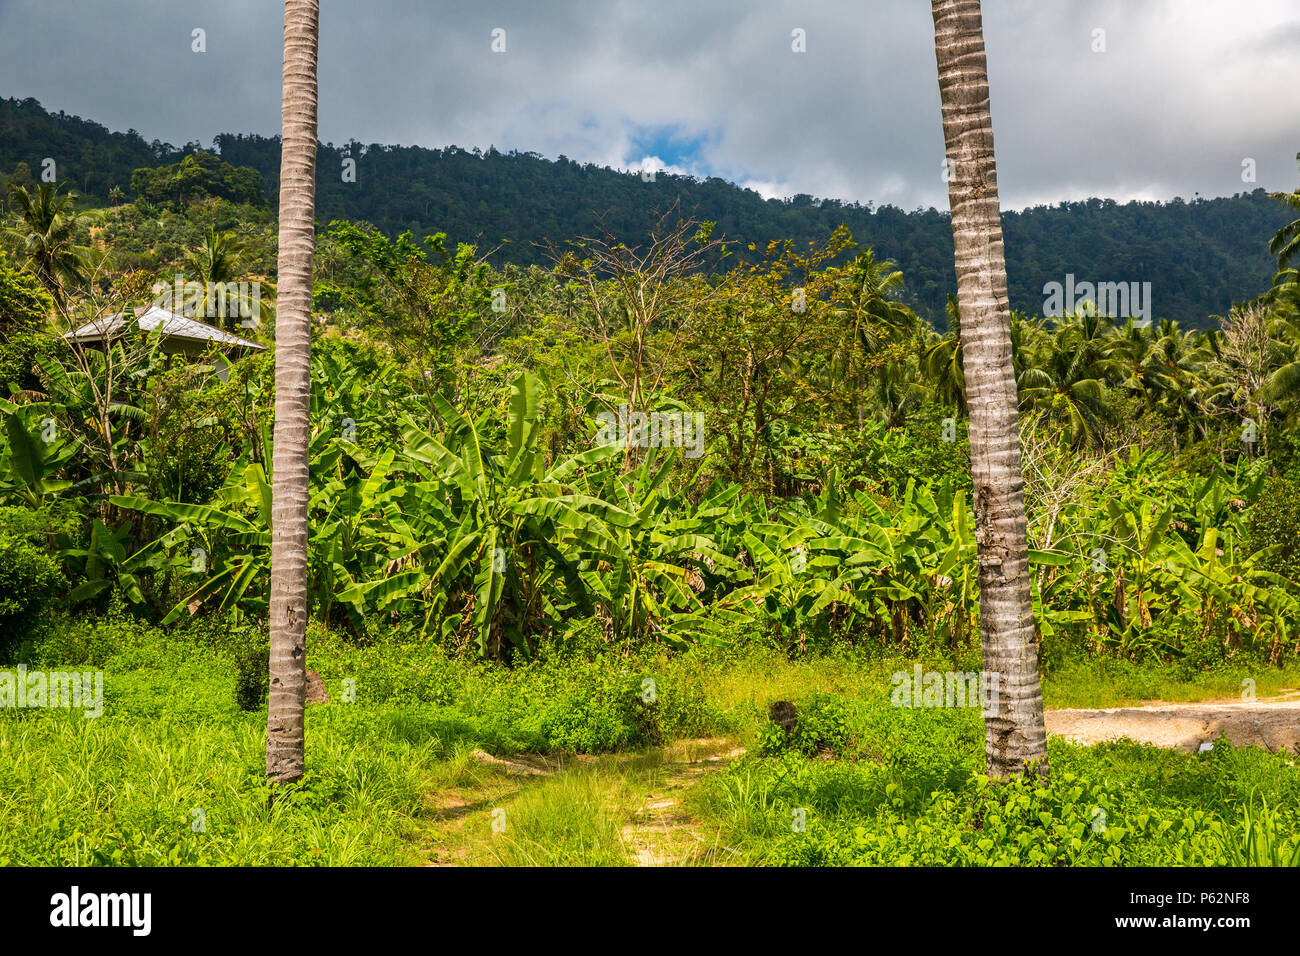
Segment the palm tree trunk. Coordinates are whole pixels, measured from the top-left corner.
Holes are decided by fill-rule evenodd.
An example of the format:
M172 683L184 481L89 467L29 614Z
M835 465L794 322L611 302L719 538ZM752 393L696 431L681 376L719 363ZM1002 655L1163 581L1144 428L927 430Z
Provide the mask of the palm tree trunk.
M981 640L985 672L997 679L996 694L985 715L987 772L996 779L1028 772L1047 775L1047 757L1042 698L1035 645L1017 411L1017 392L1012 363L1009 304L997 184L980 0L931 0L948 170L969 429L977 543Z
M304 772L305 638L307 612L308 484L308 448L310 425L310 316L314 230L314 190L317 132L317 90L318 0L285 0L276 336L276 383L272 491L272 556L269 618L270 640L270 679L268 704L267 777L275 783L298 780Z

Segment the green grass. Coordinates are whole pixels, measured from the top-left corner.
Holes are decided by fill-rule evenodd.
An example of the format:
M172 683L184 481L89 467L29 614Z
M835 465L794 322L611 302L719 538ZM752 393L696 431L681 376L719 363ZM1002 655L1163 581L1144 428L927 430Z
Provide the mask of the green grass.
M1044 786L1033 782L999 786L981 776L983 740L977 720L952 710L886 710L848 701L853 745L838 758L810 758L794 753L772 756L749 755L706 783L694 797L696 813L752 863L803 865L1226 865L1246 853L1275 863L1295 859L1300 850L1300 774L1293 755L1271 754L1257 748L1233 749L1221 740L1210 753L1188 754L1124 742L1085 748L1050 739L1051 780ZM1250 842L1249 813L1268 821L1267 837Z
M1276 696L1284 691L1300 690L1300 664L1289 662L1281 668L1243 662L1189 675L1174 666L1148 663L1138 665L1122 659L1097 658L1092 660L1071 662L1044 676L1043 689L1046 706L1053 708L1103 708L1136 705L1147 701L1188 702L1217 698L1240 699L1245 688L1252 688L1256 697Z
M229 714L200 721L106 716L91 721L71 713L0 720L0 758L9 769L9 783L0 794L0 864L58 865L313 864L396 863L410 861L410 820L419 808L425 780L446 746L433 727L416 742L391 716L327 708L313 709L307 756L310 769L304 783L267 812L268 790L264 780L265 717L258 714ZM362 733L370 739L365 747L356 746Z
M611 654L594 660L559 657L511 670L461 660L432 645L391 644L352 648L333 635L312 633L309 666L320 670L333 700L308 707L308 777L267 809L269 792L264 780L265 711L244 713L234 705L238 641L201 630L164 633L122 617L80 626L68 621L29 660L30 669L101 668L105 671L104 716L94 719L59 711L0 711L0 759L15 770L11 785L0 789L0 862L38 865L125 864L392 864L425 862L427 831L438 815L430 795L477 777L469 752L634 752L660 739L701 736L724 729L728 719L705 700L701 662L690 655L643 654L634 660ZM511 825L495 851L501 863L541 860L616 864L623 858L588 789L565 777L544 800L530 795L511 810ZM655 680L656 700L647 705L642 694L646 677ZM354 682L356 701L344 701L344 681Z
M588 766L540 781L507 806L493 808L491 837L483 847L493 860L503 865L548 866L629 866L629 857L621 836L622 825L634 808L628 805L636 797L629 780L615 769Z
M236 661L245 648L241 636L205 625L166 633L124 617L64 622L27 654L30 669L101 668L106 674L104 715L94 720L63 711L0 711L0 764L10 768L0 794L0 865L384 865L437 861L484 865L627 865L636 853L628 833L645 803L681 767L679 749L654 745L705 737L749 747L750 754L681 793L692 831L666 835L679 859L699 862L824 863L1221 863L1229 860L1284 861L1296 852L1300 780L1293 757L1217 746L1210 754L1182 754L1124 743L1084 748L1051 741L1052 781L1047 787L991 788L981 780L983 737L977 709L897 709L889 703L890 675L915 663L899 657L848 651L796 661L756 645L672 654L654 648L632 653L577 646L514 670L467 661L434 645L385 641L358 647L313 629L309 639L309 666L321 672L333 700L308 706L308 776L269 806L264 773L265 711L243 712L235 704ZM1095 661L1070 665L1044 678L1049 706L1112 706L1152 697L1173 701L1233 695L1243 675L1253 677L1260 697L1299 683L1296 672L1264 668L1180 676L1158 667ZM766 711L777 698L808 702L816 694L826 715L835 754L759 756L760 742L775 750ZM475 758L478 749L497 755L555 754L550 774L525 776ZM1098 808L1108 815L1105 834L1091 828ZM935 659L926 669L974 669ZM343 700L345 682L355 682L356 701ZM654 680L654 701L644 701L645 680Z

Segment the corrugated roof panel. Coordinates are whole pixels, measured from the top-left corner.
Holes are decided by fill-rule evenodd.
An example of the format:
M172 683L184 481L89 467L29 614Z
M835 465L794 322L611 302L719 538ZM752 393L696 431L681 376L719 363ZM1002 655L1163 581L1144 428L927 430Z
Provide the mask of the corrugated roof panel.
M199 321L153 305L135 320L140 328L146 331L152 331L162 325L163 336L180 338L200 342L211 342L259 350L264 350L265 346L239 337ZM65 339L80 341L88 339L100 339L120 334L124 315L119 314L94 320L65 335Z

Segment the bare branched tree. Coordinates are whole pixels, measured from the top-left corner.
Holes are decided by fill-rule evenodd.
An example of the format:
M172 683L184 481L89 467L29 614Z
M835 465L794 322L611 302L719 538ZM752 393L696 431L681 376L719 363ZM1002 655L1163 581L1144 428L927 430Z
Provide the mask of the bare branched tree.
M641 410L648 397L658 391L690 329L692 312L708 297L699 294L707 282L698 272L724 244L711 236L713 224L677 218L676 205L658 217L646 245L630 247L602 227L601 237L582 237L567 247L547 246L558 274L577 282L583 288L588 307L584 314L591 327L586 330L603 346L612 376L620 385L630 410Z
M1271 409L1266 397L1275 366L1274 355L1276 347L1270 333L1270 312L1260 304L1234 306L1215 334L1213 363L1221 375L1224 386L1217 395L1219 401L1228 405L1241 422L1249 451L1265 451L1265 428Z
M130 441L141 436L145 414L135 400L151 370L162 363L161 327L150 334L137 326L134 305L143 301L148 289L148 278L142 273L129 273L109 283L104 276L106 262L99 261L75 295L66 289L54 301L55 324L68 346L68 363L44 362L37 371L50 398L63 405L69 416L68 438L79 448L81 460L91 463L90 482L103 492L125 495L136 476L126 465L134 456L126 453Z

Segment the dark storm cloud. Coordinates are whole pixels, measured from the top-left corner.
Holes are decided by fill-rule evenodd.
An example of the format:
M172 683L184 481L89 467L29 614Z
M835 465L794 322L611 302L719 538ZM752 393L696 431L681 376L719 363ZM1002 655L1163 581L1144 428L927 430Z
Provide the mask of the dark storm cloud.
M466 3L323 0L320 121L322 139L528 150L620 166L663 165L700 175L718 175L781 196L798 192L911 207L946 204L929 6L920 0L852 4L843 2L562 2ZM1121 199L1226 194L1256 187L1294 188L1300 117L1300 15L1290 0L1082 0L1070 3L985 0L985 20L1002 195L1007 207L1101 194ZM281 5L267 0L64 2L56 0L0 0L0 91L157 139L209 143L216 132L278 132ZM1257 163L1258 184L1240 179L1246 158ZM492 53L492 30L505 29L505 53ZM194 29L204 29L207 53L191 52ZM804 31L807 53L790 49L795 29Z

